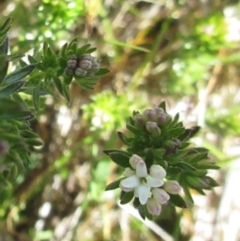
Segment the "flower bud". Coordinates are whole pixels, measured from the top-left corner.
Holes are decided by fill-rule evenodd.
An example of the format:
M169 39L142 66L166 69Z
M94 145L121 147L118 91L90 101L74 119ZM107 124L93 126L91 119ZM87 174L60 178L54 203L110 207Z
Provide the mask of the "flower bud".
M143 161L143 159L139 156L135 154L133 155L132 156L129 161L130 164L135 170L138 163Z
M181 187L178 182L173 180L168 180L170 181L166 181L163 186L163 187L165 190L166 191L171 194L177 194L181 191Z
M155 135L156 136L161 134L161 131L156 122L147 122L145 128L146 126L147 131L150 133Z
M75 72L76 76L85 76L87 73L88 72L84 70L78 67L78 68L75 69Z
M73 75L74 71L72 68L65 68L64 73L65 71L65 74L69 75Z
M92 62L93 58L90 54L83 54L85 55L81 56L80 61L84 60L88 60Z
M161 210L161 205L156 199L152 198L148 199L148 200L146 204L146 206L150 214L158 216L159 214L160 216Z
M92 62L91 68L90 68L93 72L97 72L100 68L100 64L94 59Z
M154 109L148 109L144 111L142 115L143 115L144 119L147 121L154 121L156 118L157 117L156 112Z
M161 188L153 188L152 191L153 196L160 204L164 204L167 203L170 198L170 197L166 191Z
M87 59L83 59L79 62L78 67L79 67L84 70L90 69L92 65L92 61Z
M77 56L75 55L71 55L68 60L67 63L67 67L73 69L75 69L77 66Z
M163 108L157 107L153 108L153 109L156 113L158 115L164 113L164 112Z
M159 125L163 125L169 121L171 120L171 118L168 114L162 113L158 114L156 117L156 121Z
M150 175L153 177L160 179L164 178L166 176L166 172L164 168L162 166L158 165L152 165L150 168Z
M145 121L142 115L140 114L135 114L137 115L133 116L133 119L137 125L142 126L146 125L145 124Z

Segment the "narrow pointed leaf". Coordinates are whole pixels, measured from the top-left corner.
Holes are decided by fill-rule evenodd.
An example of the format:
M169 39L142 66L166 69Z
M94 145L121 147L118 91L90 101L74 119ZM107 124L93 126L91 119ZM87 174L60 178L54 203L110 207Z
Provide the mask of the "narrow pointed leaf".
M3 88L0 89L0 98L3 98L8 96L19 90L25 83L24 81L18 81L20 82L16 82L8 85Z
M33 90L33 100L32 98L34 106L37 111L39 108L39 101L40 91L39 86L36 86Z
M121 181L123 178L118 180L117 180L111 183L106 186L105 191L113 190L120 187L119 186L119 185Z
M122 204L125 204L130 202L134 196L134 192L125 192L123 196L122 195L121 199L120 203Z
M10 84L16 82L20 80L31 73L35 67L35 65L31 64L33 65L29 65L17 70L10 74L6 77L4 82L7 84Z
M175 195L169 194L170 196L170 202L176 206L182 208L187 208L187 205L184 200L180 195Z
M130 167L129 160L129 156L126 155L122 153L116 152L112 152L114 153L110 153L109 155L112 160L117 164L123 167Z

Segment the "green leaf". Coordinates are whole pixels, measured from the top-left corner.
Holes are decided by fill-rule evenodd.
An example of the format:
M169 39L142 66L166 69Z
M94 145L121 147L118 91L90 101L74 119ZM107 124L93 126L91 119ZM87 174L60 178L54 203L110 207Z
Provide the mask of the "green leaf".
M119 132L117 132L117 134L119 138L124 144L129 145L130 144L129 140L130 139L126 137L123 133Z
M129 203L132 199L134 196L134 192L123 192L122 196L121 194L121 199L120 203L123 204Z
M5 87L0 89L0 98L3 98L8 96L19 90L25 83L24 81L17 81L19 82L15 82L6 86Z
M187 205L184 200L180 195L175 195L169 194L170 196L170 202L176 206L182 208L187 208Z
M0 119L1 121L6 120L10 120L14 119L19 120L28 120L34 118L34 116L31 112L27 110L23 110L23 106L22 108L20 101L16 102L14 101L9 99L3 98L0 102Z
M6 36L7 33L10 28L12 20L12 18L8 18L0 28L0 45L2 45L5 40Z
M98 81L98 78L94 77L82 76L84 77L79 77L75 75L74 76L77 82L80 86L82 88L88 90L92 90Z
M140 134L139 133L139 130L134 126L129 124L126 124L126 128L131 132L136 135Z
M6 84L10 84L16 82L20 80L31 73L35 67L35 65L29 65L27 66L26 66L22 68L15 71L7 76L4 81Z
M109 155L112 160L113 161L117 164L123 167L131 167L129 161L129 156L124 154L120 152L113 152L109 154Z
M187 154L186 159L187 162L192 163L196 163L202 160L206 160L208 157L208 152L204 152L206 153L202 153L190 154L191 155Z
M162 108L164 111L165 113L166 111L166 105L165 101L164 101L160 103L158 107Z
M131 154L125 151L116 149L111 149L109 150L104 150L103 153L107 154L105 155L110 155L112 153L121 153L121 154L129 156L130 159L131 155Z
M25 143L31 146L42 146L43 144L43 143L40 139L32 138L25 138Z
M80 57L85 54L87 50L90 46L90 44L88 44L81 47L82 48L77 49L77 54L75 50L75 52L78 57Z
M173 137L177 137L184 133L185 129L183 127L179 127L179 128L170 129L167 134L168 136Z
M105 75L110 72L108 69L104 68L100 68L95 74L95 76L100 76Z
M7 37L1 46L0 44L0 84L1 84L5 77L8 69L8 64L9 62L7 54L8 50L8 39Z
M152 148L148 148L146 153L145 160L145 161L147 168L149 168L153 165L154 159L154 153Z
M85 53L90 54L95 51L96 51L97 48L96 47L92 47L92 48L87 49Z
M32 94L33 98L32 98L35 109L38 110L39 108L39 102L40 90L39 86L35 86L37 87L33 88L33 93Z
M189 129L185 129L184 133L179 136L178 138L181 140L185 140L185 141L191 138L195 135L197 134L197 133L200 129L200 127L198 126L194 126L196 127L193 127Z
M120 179L115 181L111 183L106 186L105 191L113 190L120 187L119 186L120 183L123 178Z
M145 211L145 207L142 205L141 204L138 208L139 213L143 220L145 220L146 216Z
M67 46L68 48L68 43L65 43L61 48L59 54L58 54L60 58L64 58L63 59L67 58L66 54Z
M186 171L191 172L196 170L196 168L189 164L185 162L180 162L176 164L178 165L177 166L181 168L182 170Z
M37 64L38 62L33 56L29 55L28 56L28 60L30 63L31 64Z

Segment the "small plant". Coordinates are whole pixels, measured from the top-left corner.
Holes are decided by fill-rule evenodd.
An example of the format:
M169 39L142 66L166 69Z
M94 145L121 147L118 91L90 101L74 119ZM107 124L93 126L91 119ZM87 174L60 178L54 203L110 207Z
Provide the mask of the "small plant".
M58 93L67 100L70 100L69 93L69 85L75 80L81 88L88 89L92 89L98 81L98 76L105 74L108 70L101 68L97 60L90 54L97 49L90 47L90 43L78 48L77 38L67 43L58 51L53 51L49 45L45 42L41 50L27 56L28 63L22 59L23 56L8 55L9 41L7 34L11 24L11 20L9 17L0 28L0 182L0 198L2 202L7 197L7 193L13 186L19 173L28 167L31 162L31 155L34 151L34 148L43 144L38 135L31 130L29 121L35 118L40 107L40 97L49 94L56 96ZM8 73L9 62L15 61L18 60L18 64L15 71ZM32 100L33 106L28 105L22 95L30 95Z
M135 111L127 122L126 127L131 134L129 137L118 131L118 136L127 147L126 151L118 150L106 150L105 153L118 165L124 168L123 177L108 185L105 190L110 190L120 188L121 190L120 200L121 204L125 204L129 202L133 199L133 204L138 210L142 218L147 218L151 220L155 216L160 215L162 207L168 203L178 207L185 208L194 203L189 189L194 189L199 193L204 195L204 189L208 190L218 185L213 179L207 175L208 169L218 169L216 165L208 160L208 150L200 147L192 147L189 142L192 137L201 129L197 126L187 130L179 120L178 114L173 119L166 111L165 103L163 102L157 107L152 109L148 109L141 113ZM184 192L184 199L181 197Z

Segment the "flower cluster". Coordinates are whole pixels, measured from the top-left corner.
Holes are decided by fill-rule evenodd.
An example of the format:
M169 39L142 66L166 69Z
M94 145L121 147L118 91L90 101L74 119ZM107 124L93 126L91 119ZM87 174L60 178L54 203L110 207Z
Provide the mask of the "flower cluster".
M138 198L141 205L146 205L147 208L150 214L155 215L159 215L161 212L161 205L167 203L170 198L168 193L173 194L177 194L180 192L181 188L177 181L163 181L166 176L166 172L164 168L159 165L153 165L150 167L149 174L146 165L143 159L139 156L134 154L129 160L129 162L132 168L126 167L124 173L125 178L120 183L120 188L125 192L134 192L134 196Z
M79 77L88 76L93 76L100 68L100 66L96 59L89 54L84 54L83 56L79 57L78 57L75 55L73 55L69 56L67 63L67 68L65 69L65 73L68 75L74 75L74 74Z
M184 128L183 123L179 121L179 115L172 117L166 112L166 107L163 101L159 106L146 110L142 112L134 111L132 116L128 120L126 127L131 134L130 137L118 131L118 136L127 147L125 151L121 150L106 150L105 153L118 165L124 168L124 177L109 184L105 190L112 190L120 187L121 191L120 201L122 205L129 202L133 199L133 204L138 210L142 218L152 219L154 216L159 215L163 204L172 203L167 207L171 209L175 207L186 208L187 204L193 204L193 201L190 189L194 189L199 193L204 195L203 189L208 190L218 185L215 181L207 175L207 169L218 169L215 163L208 160L208 152L207 148L190 146L189 140L201 129L197 126L188 129ZM183 191L180 196L179 191Z

